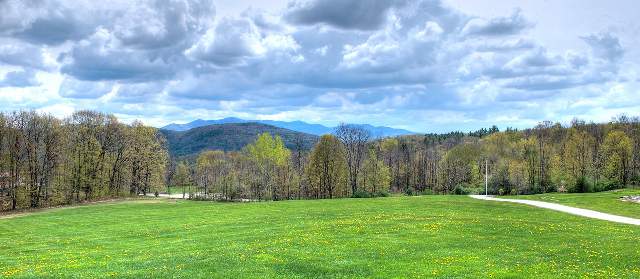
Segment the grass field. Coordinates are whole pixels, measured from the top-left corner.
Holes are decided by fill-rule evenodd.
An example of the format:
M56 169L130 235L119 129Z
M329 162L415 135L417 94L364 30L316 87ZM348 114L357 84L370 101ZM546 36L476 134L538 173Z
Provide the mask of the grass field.
M620 197L632 195L640 195L640 189L622 189L618 190L595 193L580 194L558 193L554 193L535 195L505 196L509 198L537 200L556 203L613 214L635 218L640 218L640 204L638 203L625 202L620 200Z
M450 278L509 278L520 277L543 278L573 278L582 277L605 278L640 278L640 227L599 221L522 205L475 200L465 196L423 196L413 197L248 203L222 203L156 200L133 201L94 205L39 213L0 220L0 277L27 277L50 278L68 277L183 278L324 278L348 277L403 278L445 277Z
M167 189L163 192L166 192L168 194L178 194L187 193L189 192L189 188L186 186L169 186L171 187L167 187Z

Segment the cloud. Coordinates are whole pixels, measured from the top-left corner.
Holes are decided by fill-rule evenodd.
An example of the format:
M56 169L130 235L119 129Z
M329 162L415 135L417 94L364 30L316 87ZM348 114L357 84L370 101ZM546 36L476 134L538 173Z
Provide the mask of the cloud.
M65 78L60 85L58 91L61 96L66 98L81 99L94 99L99 98L111 92L114 86L114 82L106 82L104 81L98 82L77 80L73 78Z
M415 119L432 118L438 127L446 127L446 122L490 123L489 117L527 121L561 114L567 108L556 103L571 104L575 99L587 104L580 92L587 92L596 99L617 83L627 91L639 88L628 84L636 81L637 66L625 46L630 42L612 32L587 34L577 38L582 45L560 48L546 45L529 31L538 26L520 10L493 18L483 18L461 12L438 0L369 0L312 0L292 1L284 10L267 12L255 9L218 18L212 0L136 1L117 0L108 2L55 0L0 1L0 97L10 107L34 106L92 108L114 112L126 119L141 117L159 122L162 117L178 118L237 115L248 118L303 117L320 121L365 121L384 115L399 125L412 126Z
M25 67L37 69L43 69L47 68L44 55L42 48L36 47L30 44L24 43L17 40L7 40L0 41L0 63L4 63L9 65Z
M25 1L4 1L0 2L0 11L3 15L3 19L0 19L0 32L36 44L57 45L69 40L77 40L82 38L91 34L97 25L97 20L103 17L102 15L89 8L86 1L47 1L27 0Z
M352 0L327 0L323 1L315 0L310 1L295 1L290 3L285 18L292 23L296 24L307 25L324 24L338 28L344 29L365 30L372 30L379 29L386 22L388 12L391 8L402 5L406 2L399 0L370 0L366 1Z
M598 34L590 34L590 35L581 37L591 48L593 52L594 56L608 61L615 62L619 61L624 55L624 50L617 37L610 33L602 33Z
M173 1L167 2L161 1L146 3L141 3L137 6L126 10L122 16L117 17L113 28L114 34L124 46L141 49L151 49L164 48L174 46L180 46L184 43L191 43L191 40L205 32L213 23L215 16L215 8L211 0L200 0L196 1Z
M207 61L219 66L226 66L244 63L243 60L264 54L266 50L261 42L262 38L256 26L249 19L223 19L215 28L210 30L191 48L186 51L186 55L194 59Z
M476 51L481 52L500 52L521 51L531 49L536 47L535 43L529 39L517 38L518 39L506 40L501 40L495 41L483 39L479 41L471 41L470 45L474 47Z
M532 24L525 19L520 10L515 10L511 16L507 17L501 17L490 19L473 18L463 28L462 33L468 36L500 36L515 35L532 26Z
M118 80L130 82L139 82L153 80L160 80L172 77L175 73L176 69L172 63L179 64L181 58L176 56L164 58L156 56L154 52L142 50L137 50L117 47L118 42L114 39L113 34L103 29L98 31L88 39L82 41L73 48L67 56L62 56L63 64L61 68L61 72L72 76L79 80L92 81Z
M118 89L117 93L113 100L118 102L133 103L144 103L148 102L153 103L153 99L157 97L161 94L163 94L166 84L159 82L146 82L148 83L121 84Z
M35 75L35 72L31 70L21 70L17 71L13 71L6 73L4 77L0 81L0 87L31 87L36 86L40 84Z
M215 29L211 29L192 47L186 51L186 55L194 60L198 60L205 61L217 66L227 67L228 66L246 65L252 60L262 58L269 52L294 52L300 47L295 40L289 34L270 34L258 28L250 18L242 18L234 19L224 18L216 25Z
M219 74L211 73L199 75L190 75L181 76L178 81L171 84L168 88L168 94L173 97L189 99L212 100L220 101L223 100L232 100L241 98L243 92L256 88L257 84L249 78L238 72L233 73Z

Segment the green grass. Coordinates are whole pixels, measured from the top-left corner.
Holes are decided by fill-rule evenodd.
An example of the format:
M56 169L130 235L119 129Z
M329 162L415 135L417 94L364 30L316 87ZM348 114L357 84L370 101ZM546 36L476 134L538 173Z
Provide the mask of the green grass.
M584 277L607 278L640 278L640 227L590 219L522 205L475 200L465 196L422 196L412 197L247 203L223 203L180 201L131 201L41 212L25 216L0 220L0 277L77 278L163 278L412 278L436 277L459 278L514 278L519 277L542 278L571 278Z
M635 218L640 218L640 204L636 203L621 201L619 197L633 195L640 195L640 189L621 189L612 191L593 193L555 193L532 195L506 196L509 198L537 200L556 203L613 214Z

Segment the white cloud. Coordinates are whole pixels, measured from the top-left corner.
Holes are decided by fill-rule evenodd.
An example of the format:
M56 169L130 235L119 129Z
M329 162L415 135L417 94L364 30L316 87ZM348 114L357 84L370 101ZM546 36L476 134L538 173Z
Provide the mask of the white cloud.
M585 115L586 107L597 112L599 117L625 109L624 103L614 102L614 98L629 98L638 93L638 65L623 28L605 28L576 36L581 45L561 49L549 47L538 35L539 22L524 10L478 16L454 9L437 0L397 1L306 0L292 2L282 11L251 9L233 14L207 0L180 0L168 2L119 0L107 3L59 0L36 5L29 1L0 1L0 100L6 109L23 108L88 108L113 112L127 119L141 118L156 123L189 117L201 118L234 115L249 118L288 118L292 120L368 122L378 121L419 130L447 128L446 123L455 124L462 128L490 124L492 117L498 121L526 124L549 117L561 119L570 114ZM389 115L382 121L375 113ZM216 19L216 12L226 16Z

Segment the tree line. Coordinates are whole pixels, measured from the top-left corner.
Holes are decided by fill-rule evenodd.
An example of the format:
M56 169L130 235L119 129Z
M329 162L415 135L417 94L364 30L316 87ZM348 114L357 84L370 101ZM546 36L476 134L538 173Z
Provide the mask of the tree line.
M31 110L0 114L0 210L9 210L53 206L73 203L157 192L165 188L165 175L168 163L168 156L163 138L159 135L157 129L146 126L137 121L129 125L123 124L113 115L90 111L79 111L64 119L59 119L47 114L41 114Z
M246 199L251 200L315 199L326 198L383 196L389 193L424 194L455 194L484 193L484 173L488 172L488 190L490 194L528 194L558 191L577 192L602 191L640 184L640 119L621 116L605 124L588 123L576 119L566 126L546 121L533 128L524 130L509 129L500 132L497 127L467 133L459 132L440 134L413 135L379 139L373 139L367 131L352 125L340 125L334 134L322 136L313 149L308 151L301 148L287 149L281 139L265 133L238 152L208 151L202 152L194 163L180 162L173 167L170 175L172 184L191 185L188 191L193 198L232 200Z
M581 192L601 191L640 184L640 119L621 116L606 124L598 124L575 120L567 126L545 121L530 129L499 131L497 127L466 133L460 132L404 136L388 138L373 138L366 130L354 125L340 125L334 133L322 136L311 150L306 150L302 138L289 150L281 138L265 133L239 151L227 152L216 150L203 151L194 162L187 161L173 162L169 160L164 137L155 129L136 121L129 125L119 122L115 116L92 111L79 111L64 119L29 111L0 114L0 210L31 208L162 192L166 190L166 184L183 186L183 193L194 199L236 200L273 200L384 196L390 193L421 194L463 194L484 192L484 172L488 173L489 194L525 194L558 191Z

